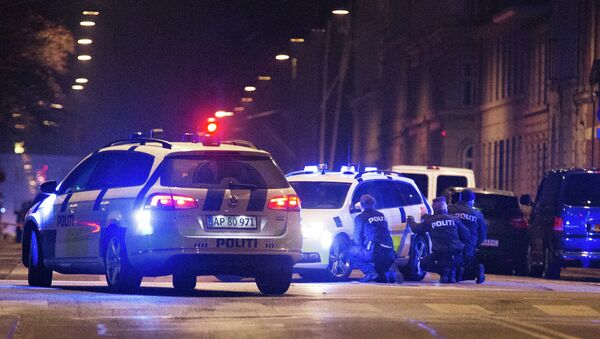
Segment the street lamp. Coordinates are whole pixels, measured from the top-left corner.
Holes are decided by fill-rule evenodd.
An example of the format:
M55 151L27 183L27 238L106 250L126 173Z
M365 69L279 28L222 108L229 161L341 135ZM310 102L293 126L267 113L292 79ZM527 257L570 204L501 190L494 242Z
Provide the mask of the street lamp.
M92 44L92 40L87 38L85 38L77 40L77 43L83 45L85 45Z
M256 91L256 87L252 86L246 86L245 88L244 86L244 91L248 92L252 92Z
M95 26L95 22L91 21L81 21L80 24L81 26L85 26L89 27L91 26Z
M281 53L275 56L276 60L282 61L287 60L291 57L289 55L284 53Z
M85 54L83 55L79 55L77 58L78 60L83 61L88 61L92 59L93 58L89 55L85 55Z
M88 79L86 78L79 78L75 79L75 82L79 84L83 84L88 83Z
M239 100L243 103L249 103L253 102L253 98L249 97L243 97Z
M84 86L82 85L72 85L71 89L72 88L74 90L83 90L84 88Z
M304 38L298 37L294 37L296 38L290 38L290 42L293 43L303 43L305 42Z
M270 81L272 79L271 76L265 75L261 75L256 78L260 81Z
M97 11L83 11L82 13L83 15L98 16L100 13Z
M234 113L229 111L219 111L215 112L215 117L217 118L230 117L234 115Z

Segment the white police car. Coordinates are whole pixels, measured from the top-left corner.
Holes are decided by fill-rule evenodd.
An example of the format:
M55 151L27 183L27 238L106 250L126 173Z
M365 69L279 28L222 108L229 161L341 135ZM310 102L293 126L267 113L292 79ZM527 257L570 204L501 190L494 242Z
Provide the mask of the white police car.
M397 263L403 270L406 280L421 281L426 273L421 269L420 260L426 253L428 246L428 241L412 234L406 223L407 216L412 216L419 222L422 214L431 212L431 208L413 181L390 171L379 171L374 168L368 168L363 172L356 172L353 167L344 166L339 172L327 172L323 166L307 166L303 171L288 173L286 177L302 201L302 229L304 240L302 260L294 268L303 278L326 278L332 280L345 280L351 274L352 268L348 258L343 254L346 248L352 245L352 238L354 227L354 219L360 211L356 205L361 195L371 194L376 199L376 209L383 213L387 219L397 253Z
M180 289L194 289L197 275L229 274L256 278L259 290L266 294L284 294L291 283L293 265L301 258L302 237L300 225L300 204L299 199L267 152L239 145L214 142L168 142L160 139L141 138L116 141L90 155L78 164L59 185L51 180L40 187L49 197L32 207L26 218L23 244L22 259L29 272L29 284L35 286L50 286L53 272L84 274L105 274L109 287L118 291L127 291L139 287L143 276L173 275L173 286Z

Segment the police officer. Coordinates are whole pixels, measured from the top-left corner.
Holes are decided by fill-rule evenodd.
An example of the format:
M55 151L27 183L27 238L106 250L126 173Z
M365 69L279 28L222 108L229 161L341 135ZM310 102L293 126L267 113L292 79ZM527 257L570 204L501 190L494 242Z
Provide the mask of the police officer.
M371 195L365 194L360 197L360 204L362 211L355 219L355 227L353 237L354 244L349 251L353 262L365 275L361 282L368 282L372 281L383 282L393 282L402 283L401 275L397 270L389 270L393 266L395 254L393 248L393 242L388 227L387 220L383 214L374 209L375 204L375 200Z
M469 229L470 233L469 246L465 246L463 254L463 265L462 270L464 273L462 278L465 280L475 279L478 284L485 282L485 270L484 265L478 262L476 254L477 249L486 238L487 234L487 225L482 213L473 207L476 197L474 192L469 189L465 189L460 194L460 201L449 206L449 213L461 219L464 225Z
M445 197L437 197L433 202L434 215L424 215L422 222L417 224L412 217L408 217L408 224L415 233L422 235L429 233L432 245L432 253L430 257L424 259L425 263L430 262L435 264L430 269L440 275L440 283L451 283L456 282L456 268L460 265L461 259L461 253L465 246L464 242L468 240L470 236L469 231L457 217L448 214L448 209Z

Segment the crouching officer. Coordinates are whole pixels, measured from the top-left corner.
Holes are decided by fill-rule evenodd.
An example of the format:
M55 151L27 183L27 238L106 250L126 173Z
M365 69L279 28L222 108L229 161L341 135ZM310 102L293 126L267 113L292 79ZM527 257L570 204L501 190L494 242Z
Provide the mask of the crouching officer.
M485 269L483 264L479 263L476 253L477 249L486 238L487 234L487 225L482 213L473 207L476 197L474 192L469 189L465 189L460 194L460 201L448 207L449 213L461 219L462 223L470 230L470 236L468 242L470 246L465 246L463 253L463 266L461 272L462 280L468 280L475 279L476 283L481 285L485 280Z
M393 267L395 255L393 248L393 242L388 227L387 220L383 214L374 209L375 204L375 200L372 196L365 194L360 197L360 204L362 211L355 219L355 225L353 237L354 245L349 250L348 254L351 256L353 264L359 268L365 276L360 282L368 282L372 281L383 282L392 282L401 283L403 280L401 273Z
M424 215L422 222L417 224L412 217L408 217L408 224L413 232L422 235L429 233L432 245L432 254L428 257L424 259L424 266L434 266L426 268L440 275L440 283L452 283L456 282L456 270L459 266L461 262L461 253L465 246L463 242L467 241L470 235L469 231L461 221L456 217L448 214L448 209L445 197L437 197L433 202L434 215ZM433 265L427 265L427 263L433 263Z

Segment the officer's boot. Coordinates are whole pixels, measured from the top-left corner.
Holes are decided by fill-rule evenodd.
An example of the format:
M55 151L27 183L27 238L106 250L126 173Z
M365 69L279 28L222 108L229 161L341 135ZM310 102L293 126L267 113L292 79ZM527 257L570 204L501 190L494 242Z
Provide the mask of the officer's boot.
M465 271L465 268L461 266L456 271L456 281L459 282L463 280L463 276Z
M442 283L450 283L450 276L451 272L450 268L442 268L440 272L440 278L439 282Z
M485 280L485 269L483 264L479 264L478 266L478 270L476 279L476 283L479 284L483 283Z

